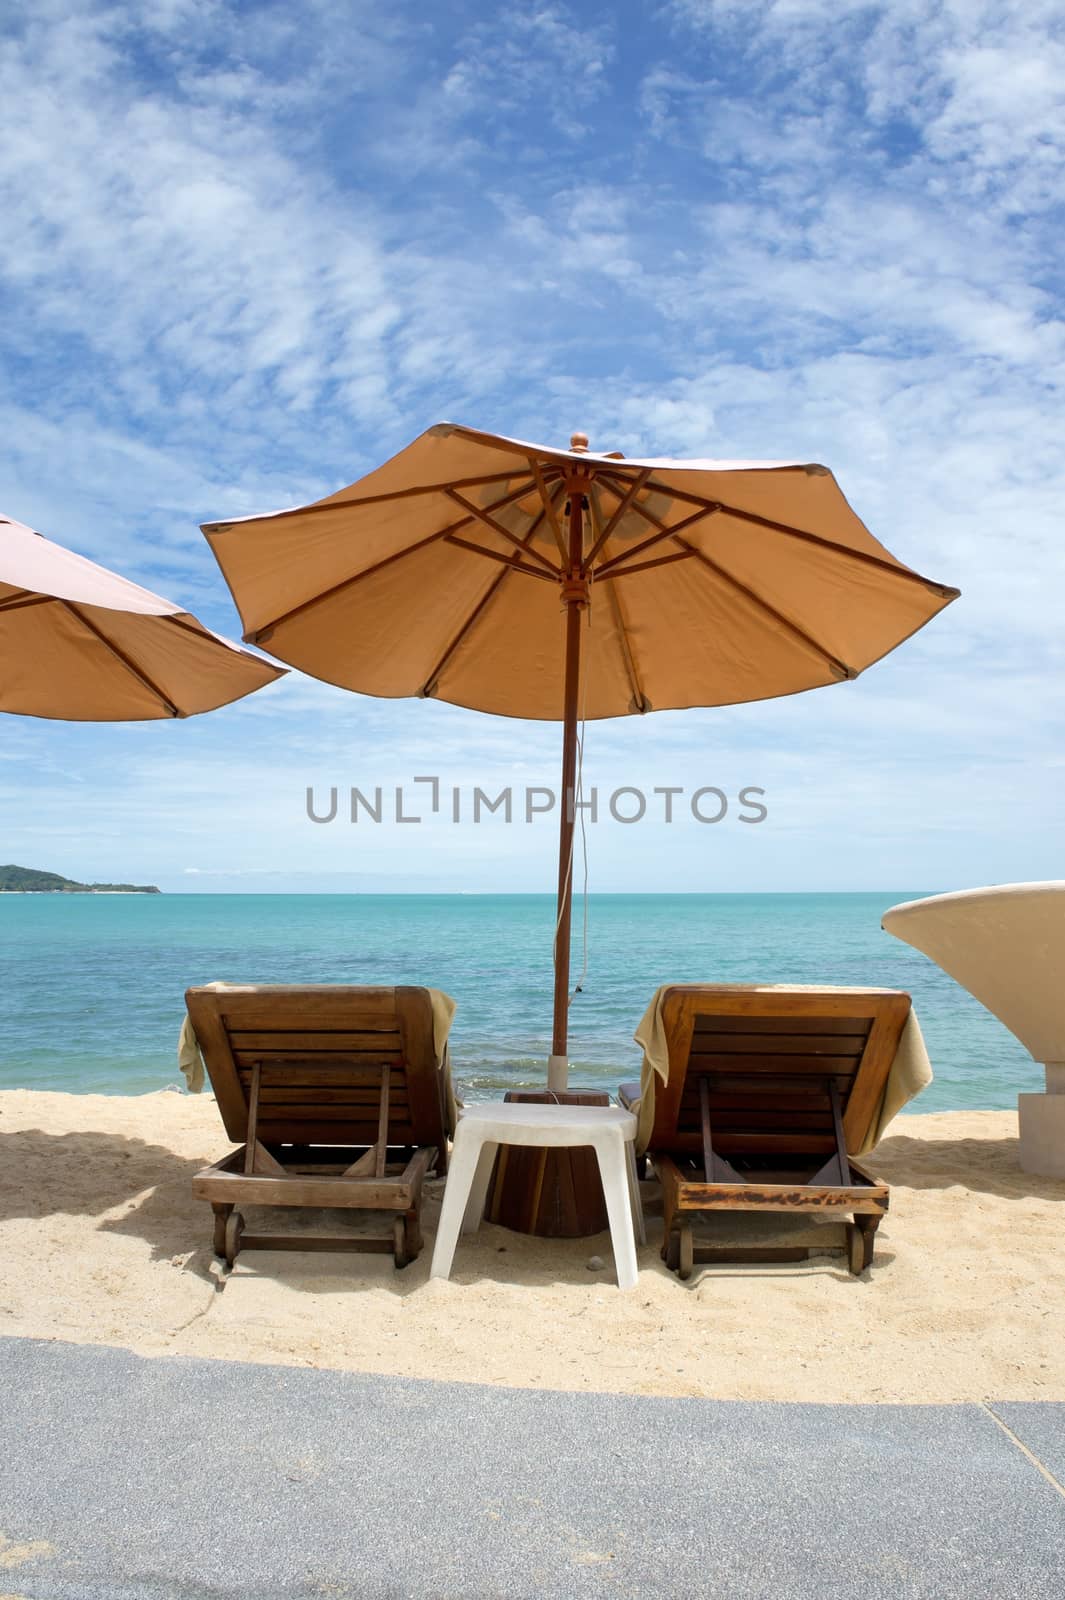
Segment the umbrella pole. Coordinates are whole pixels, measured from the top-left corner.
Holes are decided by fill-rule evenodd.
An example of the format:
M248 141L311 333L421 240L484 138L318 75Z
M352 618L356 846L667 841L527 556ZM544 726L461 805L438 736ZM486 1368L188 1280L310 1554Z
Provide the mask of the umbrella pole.
M566 612L563 737L557 912L556 926L552 1052L548 1064L548 1089L563 1092L568 1084L568 1021L573 873L572 860L575 819L577 738L582 613L588 602L587 584L583 571L583 503L588 481L586 473L576 473L569 479L569 565L562 591Z

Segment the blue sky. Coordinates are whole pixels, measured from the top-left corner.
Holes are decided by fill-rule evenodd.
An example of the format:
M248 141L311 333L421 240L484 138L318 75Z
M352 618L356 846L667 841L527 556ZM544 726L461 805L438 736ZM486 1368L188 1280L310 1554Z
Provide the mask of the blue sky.
M1060 254L1065 188L1065 17L1058 3L675 0L656 5L290 3L258 6L167 0L142 8L38 0L0 38L5 137L0 152L0 509L174 599L233 637L240 626L197 524L304 501L349 483L441 417L563 445L575 427L626 453L824 460L870 528L909 564L964 591L960 602L857 682L770 704L589 725L586 783L765 789L769 815L762 825L601 821L588 829L592 889L921 889L1062 876L1065 351ZM3 859L93 878L146 878L168 889L550 889L554 825L315 825L306 818L306 788L393 786L430 772L465 790L555 781L558 725L514 725L435 703L371 701L293 676L234 707L180 724L78 727L5 717L0 752Z

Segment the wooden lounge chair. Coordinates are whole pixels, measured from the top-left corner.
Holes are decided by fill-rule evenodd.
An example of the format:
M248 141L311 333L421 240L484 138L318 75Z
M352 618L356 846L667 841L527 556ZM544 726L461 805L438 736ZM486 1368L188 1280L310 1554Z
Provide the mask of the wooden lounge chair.
M421 1250L420 1211L423 1182L430 1172L447 1168L445 1064L434 1046L433 1001L428 989L267 985L188 989L185 1001L226 1130L239 1149L193 1177L193 1192L214 1207L214 1250L232 1265L241 1248L393 1252L397 1268L408 1264ZM334 1233L245 1233L239 1205L344 1208L392 1214L387 1234L375 1236Z
M810 1253L807 1246L775 1246L741 1252L695 1241L691 1220L694 1214L730 1210L850 1216L846 1241L850 1270L857 1275L872 1263L875 1231L888 1208L890 1191L848 1152L860 1148L877 1113L911 1004L909 995L894 991L777 991L740 986L695 985L671 988L662 995L661 1014L668 1046L668 1080L654 1083L654 1121L646 1147L662 1184L664 1216L663 1258L683 1279L690 1276L694 1260L798 1259ZM640 1083L621 1085L620 1102L630 1108L640 1099Z

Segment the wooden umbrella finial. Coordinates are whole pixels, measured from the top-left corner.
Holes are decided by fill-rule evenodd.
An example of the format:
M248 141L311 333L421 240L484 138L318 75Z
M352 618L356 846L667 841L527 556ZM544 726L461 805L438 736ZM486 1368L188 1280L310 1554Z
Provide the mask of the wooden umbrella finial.
M577 431L571 435L570 446L571 451L582 453L587 452L589 448L589 438L586 433Z

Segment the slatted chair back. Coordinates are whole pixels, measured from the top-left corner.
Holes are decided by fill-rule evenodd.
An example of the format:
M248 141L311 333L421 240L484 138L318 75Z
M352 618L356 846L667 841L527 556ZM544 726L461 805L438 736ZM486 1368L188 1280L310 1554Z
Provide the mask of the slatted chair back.
M445 1095L442 1065L435 1052L431 996L425 988L306 985L266 985L188 989L185 1001L228 1136L238 1145L249 1139L249 1102L256 1069L259 1073L258 1121L252 1136L262 1144L370 1146L379 1139L382 1087L387 1078L387 1144L393 1147L436 1147L442 1171L446 1160Z
M775 992L744 986L693 985L670 988L662 1005L669 1050L669 1083L656 1086L652 1150L703 1155L710 1142L703 1136L709 1123L714 1151L727 1160L808 1157L814 1167L837 1151L836 1116L840 1116L845 1149L857 1151L878 1108L911 1004L909 995L892 990Z

